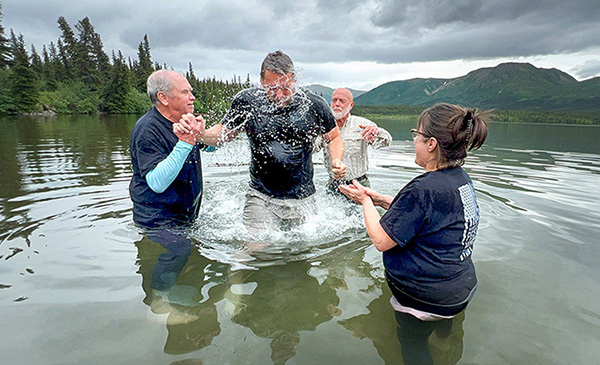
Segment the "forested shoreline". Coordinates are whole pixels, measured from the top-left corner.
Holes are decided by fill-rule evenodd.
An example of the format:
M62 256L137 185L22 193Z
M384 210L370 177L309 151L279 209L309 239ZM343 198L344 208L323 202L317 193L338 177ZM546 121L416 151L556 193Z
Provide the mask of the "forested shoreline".
M104 50L100 34L96 32L88 17L80 20L72 27L62 15L57 21L61 34L57 40L43 46L39 52L33 44L28 50L24 36L11 29L8 35L0 22L0 115L23 114L89 114L100 113L123 114L138 114L146 112L151 105L146 92L146 79L155 70L169 68L166 64L161 64L152 60L150 42L146 34L140 42L136 59L124 56L120 50L113 50L110 57ZM208 116L209 120L217 118L227 109L232 98L239 91L250 86L249 74L243 83L241 77L233 75L232 80L222 81L214 77L200 79L195 75L191 61L186 75L196 95L195 110Z
M600 113L591 111L573 112L575 111L535 111L513 110L493 110L493 122L520 123L539 123L562 124L593 125L600 125ZM406 106L402 105L382 106L364 106L356 105L353 109L353 114L373 118L377 117L398 118L404 118L411 117L416 119L421 112L427 107L423 106Z
M120 50L112 50L110 58L105 51L100 35L95 30L88 17L81 19L72 27L63 16L58 17L57 24L61 34L57 40L44 45L39 52L33 44L28 48L24 36L11 29L8 36L2 24L2 8L0 2L0 115L32 114L36 115L108 113L113 114L143 114L150 108L151 104L146 92L146 79L154 70L170 68L166 65L152 60L150 43L147 34L140 41L136 58L125 57ZM191 61L186 74L196 96L195 111L205 115L209 123L217 122L228 108L233 96L241 90L251 86L249 74L243 82L241 77L233 75L231 80L221 81L214 77L200 79L195 74ZM564 124L600 125L600 112L496 110L494 120L500 122L545 123ZM355 105L353 114L369 117L405 117L417 116L426 107L397 105L385 106L369 106Z

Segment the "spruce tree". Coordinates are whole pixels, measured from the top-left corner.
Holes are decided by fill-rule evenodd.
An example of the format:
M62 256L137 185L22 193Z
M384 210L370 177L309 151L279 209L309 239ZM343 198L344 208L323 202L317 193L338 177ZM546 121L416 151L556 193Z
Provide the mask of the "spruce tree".
M35 47L36 46L32 44L31 49L31 65L32 69L37 75L38 79L41 78L43 70L43 64L42 60Z
M130 87L129 76L129 71L125 60L120 50L117 57L113 51L112 57L113 61L110 78L105 87L103 98L103 110L107 112L119 114L127 112L128 95Z
M0 69L4 69L9 66L9 61L11 56L10 52L11 50L10 46L9 41L5 36L4 32L4 28L1 23L3 15L2 10L2 5L0 2Z
M72 68L68 53L60 38L57 41L57 57L56 57L58 65L57 66L57 73L60 81L68 81L72 79Z
M11 63L11 83L16 111L25 113L34 111L39 100L39 91L38 80L35 73L32 68L30 63L29 56L26 50L24 38L22 34L17 37L11 29L11 52L13 56Z
M96 39L97 35L88 17L85 17L75 25L79 33L79 39L75 41L75 51L74 55L79 79L92 90L96 90L101 83L101 78L95 52L94 42L98 42Z
M64 67L65 75L65 79L71 79L81 76L81 64L84 62L81 60L78 42L72 29L64 17L60 16L58 19L59 28L62 33L58 42L59 50Z
M92 39L92 52L98 74L98 78L100 85L104 85L107 81L109 77L110 67L110 60L108 56L103 49L103 44L100 35L97 33L95 33Z
M61 55L54 43L51 41L48 50L50 63L51 65L50 69L50 73L53 77L54 84L56 84L60 81L64 79L65 75L64 65L62 59ZM57 42L60 43L60 38Z
M55 91L57 86L56 69L55 60L51 58L45 45L44 44L42 53L43 61L43 65L41 79L40 84L41 90L46 91ZM51 47L55 47L54 46L51 42Z
M145 34L143 40L138 47L138 58L137 67L135 68L136 88L140 91L146 93L146 82L148 77L154 70L153 64L151 58L150 47L147 34Z

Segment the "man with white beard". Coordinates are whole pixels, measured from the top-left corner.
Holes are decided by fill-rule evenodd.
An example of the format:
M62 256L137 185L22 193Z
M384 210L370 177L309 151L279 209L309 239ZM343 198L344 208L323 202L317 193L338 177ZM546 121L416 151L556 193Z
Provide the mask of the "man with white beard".
M347 166L346 175L343 180L338 179L334 179L327 148L322 140L318 141L315 146L317 151L323 147L325 155L324 162L327 168L329 175L328 189L332 192L339 193L338 186L342 184L347 185L352 183L352 180L356 180L364 186L370 186L368 178L366 174L368 169L368 161L367 146L378 148L389 145L392 140L392 136L384 129L379 127L373 122L365 118L351 115L350 112L354 105L352 92L345 88L338 88L332 93L331 108L342 138L345 152L342 161Z

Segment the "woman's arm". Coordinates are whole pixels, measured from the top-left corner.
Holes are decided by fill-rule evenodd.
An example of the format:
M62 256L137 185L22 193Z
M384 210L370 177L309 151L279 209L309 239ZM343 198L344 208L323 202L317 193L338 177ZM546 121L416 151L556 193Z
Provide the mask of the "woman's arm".
M390 249L396 246L396 244L383 229L380 223L380 217L373 200L371 196L375 196L378 202L387 206L386 210L391 203L391 199L380 194L372 189L366 188L356 181L353 181L353 185L340 185L339 187L340 191L353 201L362 205L365 219L365 223L368 234L376 248L382 252ZM366 192L368 189L371 193Z
M373 202L370 198L366 198L362 203L365 220L365 224L367 229L367 232L377 250L381 252L389 250L397 245L384 230L380 223L380 216Z

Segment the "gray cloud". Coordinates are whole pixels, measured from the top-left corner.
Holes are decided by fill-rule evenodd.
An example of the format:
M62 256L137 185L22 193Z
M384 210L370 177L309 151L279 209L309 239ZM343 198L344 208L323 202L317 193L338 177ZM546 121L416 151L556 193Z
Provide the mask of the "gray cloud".
M108 54L113 49L121 49L126 56L135 57L144 34L148 34L154 60L179 68L186 68L189 61L215 71L219 65L232 68L239 75L258 67L249 63L262 59L267 52L280 49L290 54L296 62L307 63L370 61L385 64L436 61L490 59L500 57L523 57L580 52L600 47L600 2L585 0L543 0L533 1L511 0L425 0L418 2L406 0L309 0L300 2L291 0L234 0L226 2L185 0L170 2L119 0L66 2L59 0L10 0L3 3L3 25L25 35L26 42L41 46L57 39L60 34L55 20L64 15L73 27L77 21L88 16L103 40ZM587 72L582 67L581 76Z
M586 79L594 77L600 75L600 60L591 60L593 61L588 61L580 65L578 65L572 68L572 72L578 77L582 79Z

